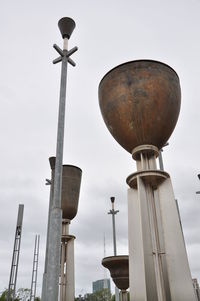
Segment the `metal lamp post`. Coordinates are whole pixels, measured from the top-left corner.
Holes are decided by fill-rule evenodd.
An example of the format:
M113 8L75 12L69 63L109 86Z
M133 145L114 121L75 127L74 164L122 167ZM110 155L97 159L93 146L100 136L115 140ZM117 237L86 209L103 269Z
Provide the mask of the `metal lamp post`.
M62 61L61 74L60 93L58 123L57 136L56 158L55 171L54 186L54 190L52 204L52 208L50 213L49 228L48 254L47 271L47 280L46 284L47 290L48 301L54 301L58 299L59 278L60 268L60 245L62 229L62 220L61 197L62 175L63 149L64 143L65 106L66 96L66 91L67 69L68 61L73 67L75 64L70 57L79 48L75 47L68 51L68 41L75 27L75 22L70 18L65 17L59 20L58 24L61 34L63 38L63 51L54 43L54 49L58 52L60 56L52 62L55 64Z
M116 237L115 220L115 215L120 211L114 209L114 205L115 197L111 197L110 199L111 199L112 206L112 210L111 210L107 213L112 215L112 220L113 236L113 242L114 256L118 255L117 254L116 243ZM119 301L119 290L117 286L115 286L115 300L118 301Z

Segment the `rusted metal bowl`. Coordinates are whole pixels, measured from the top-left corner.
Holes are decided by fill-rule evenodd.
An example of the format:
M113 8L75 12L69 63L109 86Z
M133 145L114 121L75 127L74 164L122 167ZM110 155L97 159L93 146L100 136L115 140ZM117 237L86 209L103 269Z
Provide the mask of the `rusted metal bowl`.
M79 197L81 180L82 172L82 170L76 166L70 165L63 165L62 184L62 192L61 203L61 207L63 211L63 218L71 220L76 216L78 208Z
M102 263L102 264L105 268L109 269L111 276L116 286L121 290L127 290L129 287L129 259L128 255L120 255L116 256L112 256L103 258Z
M107 127L112 135L121 146L131 153L134 148L141 145L153 145L161 149L163 145L167 142L175 127L179 115L181 99L181 93L179 79L177 74L172 68L165 64L157 61L147 60L138 60L121 64L110 71L104 76L99 85L99 102L102 115Z
M62 218L71 220L76 216L78 208L79 197L81 181L82 171L79 167L71 165L63 165L62 176L62 182L61 203L61 207L63 212L62 214ZM49 159L51 168L52 170L52 184L50 185L54 185L55 165L56 158L54 157L50 157Z

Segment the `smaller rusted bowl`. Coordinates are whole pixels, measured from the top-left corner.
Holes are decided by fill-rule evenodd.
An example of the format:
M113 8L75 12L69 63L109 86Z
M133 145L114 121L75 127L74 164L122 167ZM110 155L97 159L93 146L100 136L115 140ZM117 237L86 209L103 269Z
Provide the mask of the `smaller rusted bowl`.
M62 182L61 203L61 207L63 212L62 214L62 218L71 220L76 216L78 208L79 197L81 181L82 171L79 167L71 165L63 165L62 176ZM54 185L55 167L55 162L56 158L54 157L50 157L49 159L51 168L52 170L52 185Z
M127 290L129 287L129 256L127 255L120 255L116 256L112 256L106 257L102 259L102 264L105 268L109 269L111 276L116 286L121 290Z
M62 184L62 192L61 203L61 207L63 211L63 219L67 219L71 220L76 216L78 208L79 197L81 181L82 171L79 167L71 165L63 165Z

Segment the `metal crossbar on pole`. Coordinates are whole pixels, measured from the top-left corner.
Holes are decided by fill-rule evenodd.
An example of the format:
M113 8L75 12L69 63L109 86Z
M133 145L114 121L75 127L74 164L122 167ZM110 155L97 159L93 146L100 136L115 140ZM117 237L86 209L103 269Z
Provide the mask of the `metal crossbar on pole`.
M40 237L41 236L37 235L35 237L35 245L34 249L33 264L32 277L31 286L30 297L30 301L34 301L35 299L36 292L37 278L38 265L39 255L39 249Z
M18 210L18 215L16 228L15 235L13 253L11 267L9 282L7 298L7 301L13 301L15 298L16 287L17 277L18 268L19 260L20 249L21 241L22 229L23 213L24 209L24 205L20 204Z

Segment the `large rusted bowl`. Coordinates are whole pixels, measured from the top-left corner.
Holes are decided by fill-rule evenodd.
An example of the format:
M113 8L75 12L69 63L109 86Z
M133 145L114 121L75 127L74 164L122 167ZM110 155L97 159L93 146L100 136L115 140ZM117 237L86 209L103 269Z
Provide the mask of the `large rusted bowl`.
M177 74L172 68L165 64L157 61L147 60L138 60L125 63L118 66L113 69L106 74L101 81L99 87L99 102L102 115L107 126L110 132L120 145L130 153L136 146L148 144L153 145L161 149L163 145L167 142L175 127L179 115L181 99L181 93L179 79Z
M119 289L123 290L127 290L129 287L129 259L128 255L119 255L117 256L112 256L103 258L102 263L102 264L105 268L109 269L111 276L115 284Z
M62 176L62 185L61 198L62 218L71 220L76 216L78 208L79 199L80 187L81 183L82 171L79 167L72 165L63 165ZM49 159L51 168L52 170L52 185L54 185L55 168L55 164L56 158L54 157L50 157Z

